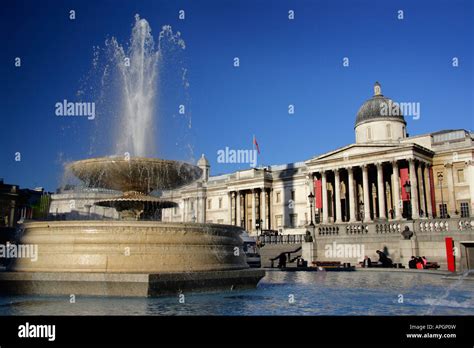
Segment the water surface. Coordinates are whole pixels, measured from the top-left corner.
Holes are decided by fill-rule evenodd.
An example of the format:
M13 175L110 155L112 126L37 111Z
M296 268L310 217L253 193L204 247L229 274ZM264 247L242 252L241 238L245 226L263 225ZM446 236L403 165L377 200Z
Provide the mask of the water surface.
M405 315L474 315L474 282L467 280L460 281L443 279L438 275L395 272L292 272L268 271L266 276L259 284L257 288L251 290L193 294L184 292L184 303L180 303L178 296L155 298L118 298L76 297L76 303L69 303L69 296L55 297L23 296L0 298L0 315L238 315Z

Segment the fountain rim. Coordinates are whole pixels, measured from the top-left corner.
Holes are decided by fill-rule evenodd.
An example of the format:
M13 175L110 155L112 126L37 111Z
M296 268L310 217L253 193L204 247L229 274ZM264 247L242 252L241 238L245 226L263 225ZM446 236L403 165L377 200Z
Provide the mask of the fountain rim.
M139 185L139 181L129 180L127 185L121 185L107 179L107 175L102 178L103 182L98 187L116 190L120 192L132 191L136 191L148 194L155 190L165 190L174 189L188 185L197 180L202 176L202 169L197 165L184 161L150 157L132 156L133 157L115 156L116 155L82 159L70 162L65 165L65 170L70 172L77 178L86 183L88 179L97 174L99 170L109 173L110 176L115 178L127 176L122 169L129 168L143 168L150 170L157 168L165 169L166 173L182 174L183 170L187 173L185 177L180 175L180 180L175 182L168 180L170 176L162 176L166 185L161 185L149 181Z

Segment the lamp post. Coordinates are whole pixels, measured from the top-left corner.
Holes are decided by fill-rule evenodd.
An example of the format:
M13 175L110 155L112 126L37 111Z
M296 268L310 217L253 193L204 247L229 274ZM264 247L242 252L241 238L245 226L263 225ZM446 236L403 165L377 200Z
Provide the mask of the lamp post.
M308 196L308 197L310 204L310 222L309 226L312 228L316 227L315 226L313 220L313 208L314 198L314 194L311 192Z
M443 191L442 185L443 179L443 173L438 173L438 175L437 175L440 188L441 196L441 207L440 212L441 218L445 218L444 204Z
M359 213L361 222L363 223L364 219L365 212L364 207L364 202L361 201L359 204Z
M407 219L410 220L411 220L411 186L410 181L407 180L404 185L405 191L408 195L409 200L408 201L408 206Z

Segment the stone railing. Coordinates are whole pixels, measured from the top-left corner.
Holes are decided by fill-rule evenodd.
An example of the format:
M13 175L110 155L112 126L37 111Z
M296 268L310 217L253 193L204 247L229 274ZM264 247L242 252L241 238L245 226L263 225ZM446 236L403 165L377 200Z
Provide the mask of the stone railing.
M460 230L474 230L474 218L470 219L460 219L458 222L458 226Z
M335 235L339 235L340 226L342 228L346 227L343 225L337 225L333 224L335 225L322 225L317 227L316 230L316 234L320 236Z
M303 234L291 234L287 235L267 236L258 236L258 240L263 243L266 244L298 244L304 242L305 235Z
M369 228L367 224L350 224L346 226L346 234L367 234L369 230Z
M393 236L400 235L407 225L410 230L416 233L437 233L461 231L474 231L474 217L472 218L429 219L395 221L363 223L344 223L321 225L317 225L315 232L316 237L343 237L349 235L389 235Z
M378 234L391 233L395 233L400 234L402 230L402 224L399 222L390 222L388 223L376 223L375 226L375 232Z
M419 221L414 223L414 229L418 232L446 232L450 230L450 228L448 220L443 219L437 220L439 219L432 219L434 220Z

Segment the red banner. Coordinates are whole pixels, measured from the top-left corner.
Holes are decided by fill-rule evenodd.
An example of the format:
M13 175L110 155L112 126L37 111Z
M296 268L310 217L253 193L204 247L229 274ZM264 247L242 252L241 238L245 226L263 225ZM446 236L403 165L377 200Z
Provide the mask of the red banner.
M450 237L446 237L445 240L446 245L447 265L449 271L454 272L455 272L455 259L453 247L454 246L453 241L454 240Z
M314 182L315 201L315 209L322 209L322 180L318 179L315 179Z
M400 168L400 181L401 193L402 201L409 201L410 199L409 195L408 194L405 189L405 185L408 180L409 182L409 173L408 168Z
M431 195L431 199L432 211L433 217L436 217L437 215L436 210L435 191L434 183L433 178L433 169L430 165L429 172L429 182Z

